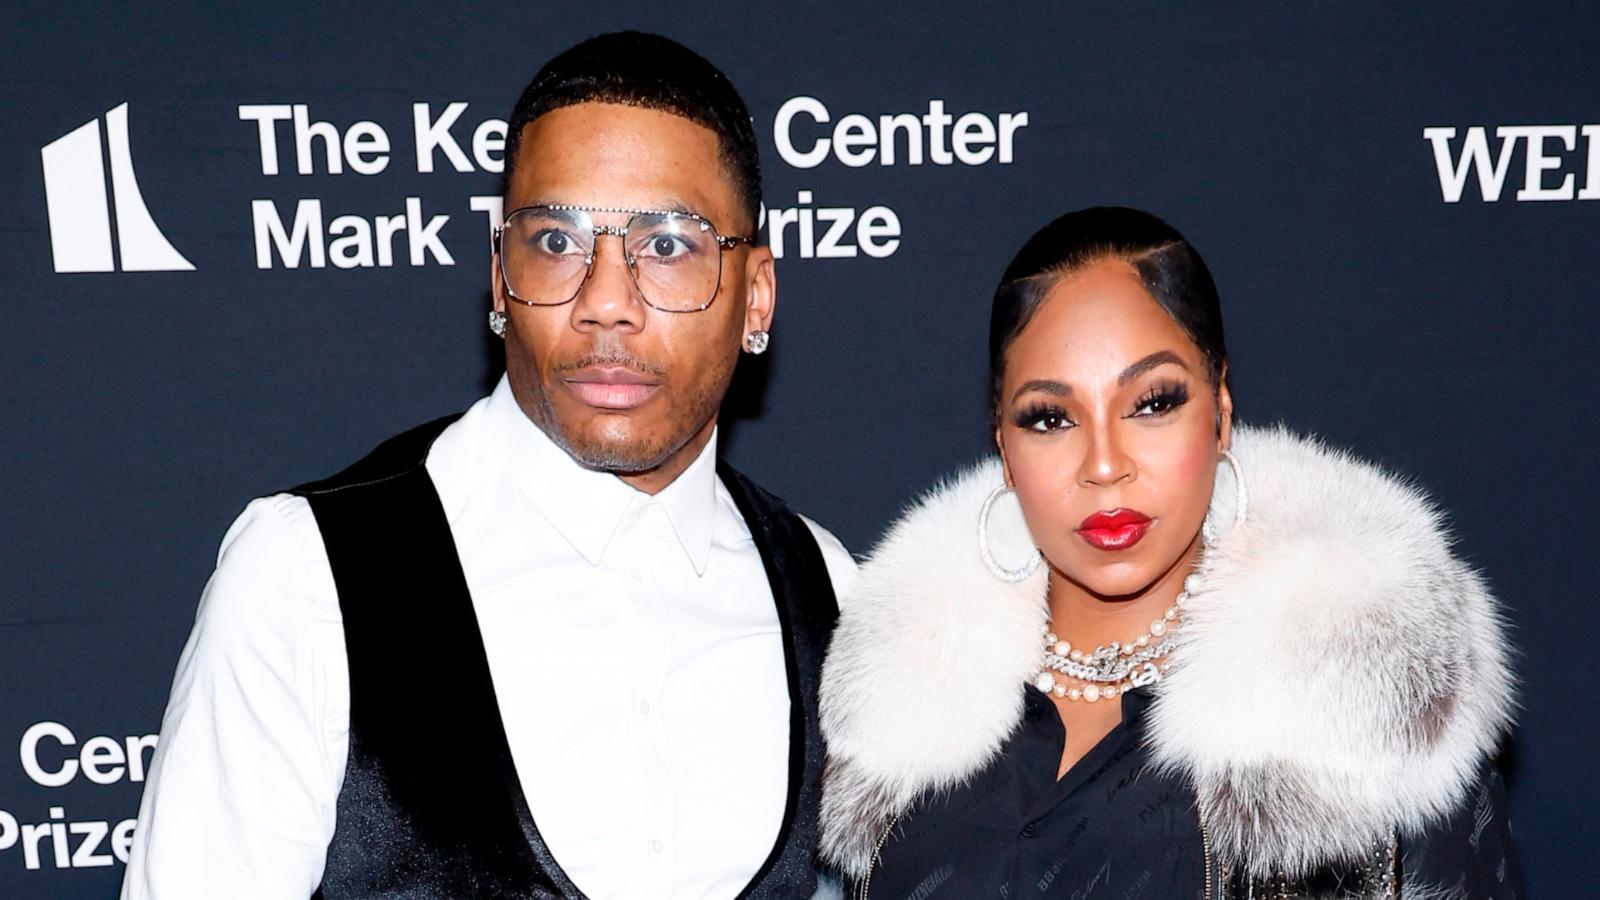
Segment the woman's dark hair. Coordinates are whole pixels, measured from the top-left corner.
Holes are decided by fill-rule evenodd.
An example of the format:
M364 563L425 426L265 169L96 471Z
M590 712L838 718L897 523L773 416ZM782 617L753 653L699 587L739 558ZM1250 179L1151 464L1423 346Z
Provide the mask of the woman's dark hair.
M1108 258L1125 260L1137 270L1146 289L1197 345L1206 359L1208 380L1216 388L1227 358L1219 299L1212 276L1197 251L1176 230L1155 215L1124 207L1094 207L1064 214L1039 230L1027 241L1005 270L994 296L990 324L991 417L998 421L1006 354L1059 279L1090 264Z
M550 60L525 87L507 123L504 176L508 187L517 161L523 127L548 112L584 102L614 103L661 111L686 118L714 132L719 139L721 159L752 228L758 220L761 201L761 179L755 128L743 99L726 76L706 59L668 37L633 31L602 34L579 43ZM721 229L747 226L716 222Z

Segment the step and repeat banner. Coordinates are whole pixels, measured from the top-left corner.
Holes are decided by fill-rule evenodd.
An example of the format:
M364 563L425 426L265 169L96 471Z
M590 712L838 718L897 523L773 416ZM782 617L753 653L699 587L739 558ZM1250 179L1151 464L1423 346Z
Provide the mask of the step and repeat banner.
M7 12L0 64L3 304L0 337L0 898L114 898L171 676L224 529L250 498L330 473L404 427L465 407L492 385L501 363L488 329L489 233L499 216L506 115L527 79L550 56L587 35L622 28L662 31L720 64L746 95L762 142L766 205L761 231L778 258L780 300L771 354L744 364L722 428L728 458L864 552L893 514L938 476L987 451L985 329L992 286L1013 252L1035 228L1064 210L1095 204L1138 205L1171 220L1207 257L1222 291L1240 418L1316 432L1404 472L1437 495L1469 556L1505 598L1520 648L1524 713L1505 760L1532 897L1589 897L1599 827L1590 638L1600 626L1590 564L1599 535L1593 473L1600 261L1600 17L1592 4L1206 8L1202 5L726 4L546 5L38 5Z

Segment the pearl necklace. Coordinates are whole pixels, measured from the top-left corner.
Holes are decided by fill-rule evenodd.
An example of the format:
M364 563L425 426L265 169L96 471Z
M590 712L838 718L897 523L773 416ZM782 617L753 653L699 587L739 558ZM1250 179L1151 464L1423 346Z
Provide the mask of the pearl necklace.
M1032 684L1042 692L1071 701L1097 702L1102 699L1113 699L1130 690L1159 682L1170 670L1170 664L1165 658L1174 645L1169 634L1181 625L1181 610L1187 606L1190 594L1198 589L1198 577L1192 574L1185 579L1183 589L1173 604L1154 620L1146 632L1127 642L1114 641L1086 653L1051 632L1048 623L1043 626L1044 653L1041 667ZM1066 684L1059 678L1063 676L1085 683L1081 686Z

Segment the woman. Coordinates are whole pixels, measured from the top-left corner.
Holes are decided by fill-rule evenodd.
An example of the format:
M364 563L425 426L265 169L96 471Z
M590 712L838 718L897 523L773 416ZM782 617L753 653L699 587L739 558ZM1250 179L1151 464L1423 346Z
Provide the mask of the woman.
M1503 624L1482 579L1452 554L1438 513L1416 489L1372 466L1285 431L1234 427L1217 290L1201 258L1171 226L1143 212L1101 208L1064 215L1033 236L1010 265L995 295L990 332L993 426L999 456L938 488L895 525L868 561L834 638L824 673L822 719L830 754L823 799L822 853L866 898L1518 897L1501 783L1492 759L1515 705Z

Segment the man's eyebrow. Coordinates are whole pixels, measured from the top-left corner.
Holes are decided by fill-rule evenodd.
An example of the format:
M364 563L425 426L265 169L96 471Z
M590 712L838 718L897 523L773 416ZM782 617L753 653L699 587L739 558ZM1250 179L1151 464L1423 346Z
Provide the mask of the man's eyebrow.
M1169 364L1174 364L1187 371L1188 367L1179 355L1169 350L1163 350L1150 354L1126 367L1118 377L1118 385L1123 386L1147 372L1162 365Z
M1032 391L1036 391L1060 397L1070 397L1073 392L1071 386L1058 381L1047 379L1033 379L1021 385L1014 393L1011 398L1013 402L1023 394Z

